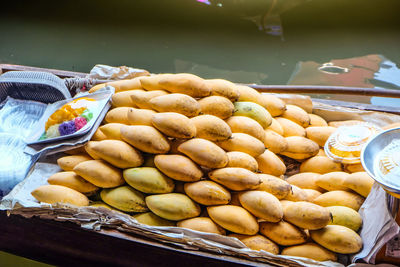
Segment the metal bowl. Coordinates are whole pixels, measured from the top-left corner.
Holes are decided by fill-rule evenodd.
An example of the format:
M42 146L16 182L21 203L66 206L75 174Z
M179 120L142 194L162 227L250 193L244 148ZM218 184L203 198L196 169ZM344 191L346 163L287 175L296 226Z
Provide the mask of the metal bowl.
M400 194L400 180L399 185L389 184L380 178L379 174L378 176L379 170L374 169L376 168L374 163L376 158L383 149L391 143L394 139L400 139L400 128L393 128L395 129L390 129L382 132L376 135L367 142L363 149L361 153L361 162L364 168L369 175L386 190L390 192L388 193Z

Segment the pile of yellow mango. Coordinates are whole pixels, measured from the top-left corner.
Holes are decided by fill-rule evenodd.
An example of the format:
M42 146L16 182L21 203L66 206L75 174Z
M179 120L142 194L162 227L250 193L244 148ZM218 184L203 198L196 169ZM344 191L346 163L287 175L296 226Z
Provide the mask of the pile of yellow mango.
M92 88L91 93L110 84L117 90L112 99L112 108L107 114L103 123L83 149L74 151L58 159L58 164L64 171L55 174L48 178L48 184L34 190L32 194L38 201L49 203L67 203L78 206L101 206L129 213L140 223L156 226L175 226L236 237L252 250L262 250L275 254L305 257L320 261L337 260L337 253L350 254L358 252L362 247L362 241L357 232L363 223L358 211L374 182L362 169L361 165L344 166L329 159L321 148L336 127L347 122L333 122L329 124L321 117L307 112L301 107L286 103L276 96L263 94L247 86L239 85L220 79L204 79L191 74L176 74L161 74L102 84ZM301 162L300 173L286 177L285 156ZM87 196L93 199L99 196L102 201L91 202Z

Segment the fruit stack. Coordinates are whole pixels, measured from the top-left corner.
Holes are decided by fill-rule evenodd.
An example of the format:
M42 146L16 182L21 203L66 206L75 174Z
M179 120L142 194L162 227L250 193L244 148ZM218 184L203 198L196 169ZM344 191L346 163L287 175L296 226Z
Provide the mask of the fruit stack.
M61 202L81 206L102 206L131 214L138 222L154 226L175 226L235 237L254 250L262 250L275 254L307 257L318 261L337 260L337 253L346 254L357 253L362 247L362 240L357 233L362 223L358 210L371 190L373 180L364 172L349 173L344 171L343 166L327 157L322 149L329 135L337 129L328 125L324 119L295 105L287 104L275 96L261 94L248 86L238 85L222 79L206 80L194 75L182 73L178 74L161 74L98 85L91 89L92 92L106 85L113 85L117 91L112 98L112 108L90 142L86 144L83 153L62 157L57 162L64 171L53 175L48 180L48 184L35 189L31 194L40 202L54 203ZM286 169L284 158L301 162L300 173L285 178ZM88 195L98 195L98 191L102 202L89 201ZM353 171L359 171L361 166L352 166Z

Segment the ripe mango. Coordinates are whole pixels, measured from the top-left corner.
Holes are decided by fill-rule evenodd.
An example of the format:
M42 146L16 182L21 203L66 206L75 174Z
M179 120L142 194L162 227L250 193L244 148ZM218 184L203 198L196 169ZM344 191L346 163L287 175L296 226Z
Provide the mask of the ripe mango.
M333 191L327 192L321 195L314 200L314 203L324 207L333 206L345 206L353 209L356 211L358 211L364 201L364 198L359 195L355 193L344 191L336 190L338 191Z
M234 83L231 82L223 79L206 79L205 82L211 89L211 96L220 96L228 99L233 102L237 101L239 97L239 91Z
M362 219L360 214L356 211L348 207L342 206L331 206L326 208L331 212L332 216L332 220L333 221L328 224L337 225L341 225L349 228L357 232L361 226L362 224Z
M112 96L112 106L115 107L137 107L132 101L131 97L129 97L133 94L137 93L137 91L141 91L144 92L144 90L138 89L134 90L132 90L124 91L116 93Z
M257 250L258 251L263 250L276 255L279 254L279 247L273 242L267 238L259 234L250 236L246 235L236 234L230 234L229 237L234 237L238 239L249 248L253 250Z
M62 169L65 171L72 171L74 167L80 163L85 161L92 160L92 159L89 155L85 154L76 154L78 155L65 156L58 159L57 158L57 163L60 167Z
M314 127L310 127L306 128L306 136L311 140L312 140L318 144L319 146L324 147L324 146L330 135L334 133L337 129L337 128L329 126L312 126Z
M283 217L283 210L281 205L278 199L273 195L267 192L263 191L247 191L239 193L239 200L243 208L244 208L258 218L263 219L270 222L276 222L280 221Z
M135 189L140 191L144 193L155 194L164 193L168 193L173 192L175 186L173 180L166 176L157 169L150 167L141 167L137 168L124 169L123 176L126 182Z
M179 138L193 138L196 134L196 127L192 121L187 117L181 114L172 112L167 112L161 113L154 114L152 118L152 122L153 126L166 135L170 137Z
M214 181L225 186L226 187L232 190L239 191L257 188L261 182L260 178L254 173L246 169L242 168L237 168L229 167L227 168L217 169L212 171L208 173L209 178Z
M304 190L294 185L291 185L291 190L285 198L287 200L295 202L300 201L307 201L308 196L306 192L302 191Z
M164 88L159 84L159 80L171 74L166 73L163 73L161 74L157 74L145 77L142 77L140 80L141 87L148 91L159 90L163 90Z
M77 206L89 206L89 201L87 197L81 193L73 189L64 186L56 185L42 185L37 188L31 192L32 196L40 202L52 204L61 203L71 204Z
M260 233L279 245L286 246L296 245L300 244L305 243L307 239L307 235L305 230L299 228L287 222L282 220L282 221L274 223L270 222L260 222Z
M251 118L243 116L233 116L226 120L226 121L233 133L244 133L252 136L258 139L263 142L264 140L265 133L263 128L258 122Z
M100 126L99 129L104 134L106 138L105 139L117 140L121 140L122 142L121 134L120 130L123 125L124 127L124 124L118 123L107 123L107 124Z
M227 167L238 167L247 169L255 173L258 169L258 164L256 160L253 157L246 153L237 151L233 151L231 152L227 152L226 154L228 157L228 162L226 166Z
M188 95L184 94L180 94L172 94L160 96L152 98L149 102L152 108L153 109L159 112L174 112L182 114L188 117L193 117L198 115L201 109L199 103L192 97Z
M304 172L302 173L298 173L287 178L286 181L291 184L303 189L311 189L316 190L320 192L325 192L325 190L320 187L316 184L316 181L320 175L321 174L310 172Z
M309 258L318 261L337 261L337 257L335 253L332 252L317 244L313 243L309 243L287 247L282 250L281 255L292 256Z
M284 101L277 97L273 95L267 94L261 94L262 96L262 106L266 108L269 113L274 117L282 115L285 111L286 109L286 105Z
M346 180L349 175L348 173L339 171L340 172L331 172L324 174L321 175L316 178L316 185L328 191L341 190L345 191L349 191L347 187L344 185L344 181Z
M266 148L274 153L278 154L284 152L288 147L288 143L286 139L282 136L275 132L267 128L264 132L265 133L263 142Z
M275 196L276 198L281 199L285 198L290 192L291 190L291 185L285 181L277 177L267 174L258 174L259 178L261 179L261 183L257 190L265 191Z
M301 228L306 229L313 230L322 228L329 224L332 220L331 216L332 216L328 209L324 207L311 203L304 201L299 201L297 202L293 202L285 206L283 210L283 216L284 220L289 222Z
M218 117L222 119L226 119L232 116L234 112L234 106L231 101L227 98L220 96L209 96L198 100L201 109L201 113L204 114L212 115Z
M238 206L228 205L222 205L216 206L207 207L208 214L212 220L223 228L232 232L240 234L250 235L254 235L259 231L259 226L256 218L243 208Z
M269 174L276 176L280 176L284 174L286 171L286 167L282 160L272 152L268 150L264 150L266 151L259 156L255 158L258 164L259 169L262 173Z
M146 109L129 108L128 110L127 119L127 123L125 124L132 125L143 125L152 126L152 116L157 113L154 110Z
M369 176L366 172L362 171L363 172L356 172L349 175L346 178L343 182L343 186L344 186L356 192L364 197L368 196L371 190L374 183L374 179Z
M65 172L59 172L54 174L48 178L48 183L52 185L58 185L67 187L75 190L81 193L91 193L95 192L98 188L98 187L90 183L72 171L69 171Z
M175 155L172 154L168 155L156 155L154 159L155 164L159 170L169 177L179 181L192 182L200 180L201 177L202 179L203 173L201 170L192 160L187 157L180 155Z
M323 174L331 172L340 171L342 171L342 167L340 163L335 162L329 158L324 156L315 156L311 158L310 158L303 162L300 166L300 172L313 172Z
M255 103L251 102L236 102L234 103L235 109L234 116L245 116L251 118L255 120L264 128L266 128L270 126L272 122L272 118L268 111L263 107Z
M284 137L295 136L300 136L304 137L306 136L306 132L304 128L298 124L288 119L281 117L276 117L275 120L279 123L283 130L283 135Z
M133 216L139 223L152 226L176 226L176 223L172 221L167 220L160 217L151 212L147 212L143 213L137 214Z
M187 73L180 73L176 74L166 75L161 77L158 83L161 87L168 91L172 93L180 93L189 95L193 97L203 97L211 95L211 87L201 78L195 75Z
M170 193L166 194L152 195L146 197L145 200L148 207L151 211L162 218L174 221L178 221L199 216L201 210L199 205L194 202L187 196L183 194L177 193Z
M222 186L212 181L202 180L204 181L199 181L191 183L185 183L184 188L185 193L192 199L198 203L204 205L208 206L213 205L219 205L228 204L231 199L231 195L229 191Z
M315 114L308 114L310 118L310 122L309 127L320 126L328 126L328 123L321 117Z
M288 119L296 123L302 127L304 128L309 126L310 122L310 118L307 112L300 107L293 105L287 104L286 106L286 110L282 113L281 117Z
M305 201L312 202L316 199L316 198L322 194L322 193L316 190L312 189L303 189L302 188L303 192L305 192L307 196L307 200Z
M169 93L163 90L145 91L140 90L142 91L137 90L137 92L130 95L131 100L134 105L141 109L152 109L152 104L151 106L150 100L155 97L166 95Z
M149 211L144 200L145 196L144 194L131 187L127 185L123 185L125 186L121 186L113 188L109 188L103 189L100 193L101 198L104 202L113 207L126 212L144 212Z
M232 132L228 124L223 120L215 116L211 115L201 115L191 119L191 123L192 122L196 128L197 134L196 132L196 137L206 139L212 141L219 141L226 140L232 136Z
M287 143L287 147L285 151L281 152L281 154L297 160L305 159L314 156L318 153L319 149L319 148L318 144L311 140L300 136L291 136L285 138Z
M179 227L186 228L197 231L204 232L213 233L222 235L226 235L226 231L221 227L212 221L210 218L206 217L196 217L194 218L186 219L178 222L177 225Z
M217 144L227 151L237 151L246 153L254 157L257 157L262 154L265 150L264 143L258 139L250 135L242 133L232 133L231 138L227 139L229 140L219 141Z
M343 254L351 254L356 253L360 251L362 247L362 239L357 233L350 229L346 227L339 225L329 225L321 229L310 231L311 237L315 242L324 247L332 251Z
M108 123L116 123L129 124L128 115L128 111L132 108L128 107L116 107L118 108L114 108L108 111L105 117L105 121Z
M266 129L271 130L282 136L283 136L284 132L282 127L279 123L275 118L272 118L272 121L270 126L264 129Z
M136 148L144 152L149 153L155 154L166 153L170 150L170 145L166 138L158 130L151 126L139 125L133 125L131 126L123 126L121 129L121 136L123 140L131 145Z

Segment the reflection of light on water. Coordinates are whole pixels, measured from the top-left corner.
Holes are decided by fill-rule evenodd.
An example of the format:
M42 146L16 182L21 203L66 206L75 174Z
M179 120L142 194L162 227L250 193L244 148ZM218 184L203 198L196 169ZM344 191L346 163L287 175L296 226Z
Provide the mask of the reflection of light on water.
M207 0L197 0L197 2L199 2L209 5L211 5L211 3Z
M321 72L329 74L337 74L350 72L348 68L344 68L339 66L335 66L333 63L329 62L327 63L322 64L322 66L317 69L321 71Z
M389 60L385 59L380 65L380 69L374 74L374 81L371 81L376 85L375 88L378 88L400 89L400 70L395 63ZM372 97L370 102L375 105L387 106L400 107L400 99L396 98Z

